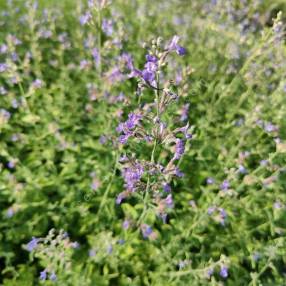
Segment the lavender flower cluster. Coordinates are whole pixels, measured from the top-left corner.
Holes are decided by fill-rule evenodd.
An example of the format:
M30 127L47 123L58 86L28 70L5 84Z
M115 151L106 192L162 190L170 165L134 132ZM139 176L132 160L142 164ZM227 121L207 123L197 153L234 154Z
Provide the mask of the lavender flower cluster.
M171 183L174 178L184 176L179 167L180 160L185 153L186 143L192 138L191 129L188 123L183 126L175 127L164 120L164 116L168 111L169 106L179 101L179 94L174 91L178 89L172 81L168 81L165 71L168 61L169 56L175 51L180 57L186 54L186 49L179 45L179 36L174 36L170 42L164 48L161 37L152 41L150 47L146 46L147 50L146 61L142 70L135 68L131 58L128 58L128 67L130 71L130 78L135 77L138 81L139 97L144 97L145 93L149 92L153 93L151 102L141 103L136 109L129 113L126 121L120 123L116 129L119 134L118 141L124 148L124 153L119 160L122 165L121 173L125 184L125 190L117 196L116 203L119 204L131 194L137 192L141 192L145 197L151 195L153 201L157 206L157 212L161 217L166 218L166 209L173 207L173 198L171 192ZM136 144L143 144L149 149L151 156L148 158L138 158L135 154L131 154L128 150L128 146L132 146L136 149ZM160 155L161 151L166 149L169 153L167 161L162 159ZM179 124L187 119L187 110L177 121ZM173 118L175 122L177 118Z

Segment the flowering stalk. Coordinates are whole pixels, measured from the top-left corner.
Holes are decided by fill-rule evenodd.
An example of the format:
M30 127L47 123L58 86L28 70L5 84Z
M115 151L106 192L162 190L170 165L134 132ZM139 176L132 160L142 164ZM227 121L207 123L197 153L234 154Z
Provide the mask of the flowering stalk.
M192 137L188 123L183 127L178 127L174 129L167 128L168 124L162 119L168 108L174 101L178 101L178 95L173 91L176 87L173 83L167 82L165 78L164 69L167 65L167 58L175 50L179 56L185 55L186 51L183 47L178 45L179 37L175 35L169 45L162 49L162 39L153 40L146 56L146 62L142 71L134 68L132 60L129 60L128 65L130 72L130 77L135 77L139 80L138 89L138 93L141 98L144 90L149 90L154 91L155 97L152 103L141 104L140 107L133 112L129 113L128 120L119 124L116 130L121 134L118 139L120 144L126 145L129 139L140 141L152 146L151 156L148 161L138 159L133 155L128 155L128 150L121 160L122 165L123 163L122 173L125 183L126 191L119 194L116 200L118 204L125 198L133 193L138 191L143 193L143 202L144 206L143 211L136 225L140 225L146 214L147 210L147 204L150 194L157 207L157 213L165 222L167 209L173 207L172 194L168 194L171 190L170 183L174 177L180 177L183 175L176 165L176 161L181 159L185 151L185 142ZM156 161L155 155L159 145L165 149L169 150L169 157L173 152L173 157L170 157L168 164L164 167L159 160L160 156ZM164 85L160 86L161 81L165 81Z

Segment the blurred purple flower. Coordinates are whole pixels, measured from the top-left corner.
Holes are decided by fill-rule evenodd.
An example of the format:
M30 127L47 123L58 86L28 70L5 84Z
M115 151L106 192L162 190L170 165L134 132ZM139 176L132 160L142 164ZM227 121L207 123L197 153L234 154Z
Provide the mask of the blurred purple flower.
M170 194L164 199L166 200L164 200L167 207L169 208L173 208L174 204L173 201L172 194Z
M142 234L144 238L146 238L150 237L150 236L153 232L152 228L148 225L146 224L145 224L141 226Z
M5 72L8 68L8 65L5 63L0 63L0 73L1 73Z
M40 240L34 237L32 237L32 239L27 245L27 250L30 252L34 250L37 246L39 241Z
M0 116L1 116L7 120L9 120L11 116L11 113L4 109L0 109Z
M87 24L92 17L91 13L89 12L85 13L84 15L80 16L80 23L82 26Z
M6 213L6 217L8 218L10 218L14 215L14 211L12 207L8 208L8 209Z
M2 95L6 95L7 94L7 90L2 86L0 86L0 94Z
M92 55L96 65L98 67L100 64L101 59L100 54L97 48L93 48L91 52Z
M180 38L178 37L180 36L175 35L172 39L168 47L169 50L171 51L175 50L176 51L178 55L182 56L186 54L186 49L179 45L178 44Z
M174 159L176 160L180 159L183 155L185 151L185 145L183 140L179 139L176 140L175 150Z
M137 183L139 182L144 172L144 169L142 165L138 163L134 163L136 164L132 164L132 166L128 167L123 169L122 174L123 177L125 182L125 186L129 191L134 192L136 188Z
M50 280L52 281L56 281L57 280L57 276L56 276L55 272L52 272L49 277Z
M89 257L94 257L96 255L96 251L94 249L90 249L88 253Z
M130 221L126 219L126 220L123 221L122 226L123 228L127 230L128 229L130 225Z
M121 204L122 200L126 198L127 196L126 192L122 192L120 193L119 193L116 199L116 204L119 204L117 205Z
M32 84L33 88L38 89L42 87L43 85L43 84L42 80L38 79L34 80Z
M210 279L214 272L214 269L213 268L209 268L207 271L207 278Z
M39 279L43 281L45 281L47 278L47 271L45 268L44 270L40 272L40 276Z
M164 182L163 185L163 191L167 193L170 193L171 192L171 188L169 184Z
M220 276L223 278L227 278L228 276L228 268L224 265L222 265L220 271Z
M190 103L186 104L182 107L181 111L181 115L180 120L182 121L186 121L188 119L188 115L190 104L188 104Z
M242 174L246 174L247 172L246 168L242 165L239 165L238 170L238 172Z
M107 249L107 253L110 254L113 252L113 247L110 243L110 245L108 245Z
M113 21L108 19L103 19L102 24L102 29L104 33L108 36L111 36L113 33Z
M225 191L229 189L230 185L229 181L228 180L224 180L220 186L221 190Z

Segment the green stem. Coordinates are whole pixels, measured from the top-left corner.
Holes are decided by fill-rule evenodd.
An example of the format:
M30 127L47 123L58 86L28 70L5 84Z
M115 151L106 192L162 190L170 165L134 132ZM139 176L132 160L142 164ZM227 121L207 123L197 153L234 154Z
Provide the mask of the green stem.
M139 226L144 218L148 210L147 203L149 195L150 183L150 175L148 175L147 184L145 190L144 198L143 200L144 208L137 222L137 226ZM159 76L157 73L156 77L157 83L157 90L155 91L157 104L156 107L156 112L158 119L160 115L159 104L160 97L159 80ZM151 163L154 163L155 161L155 152L158 145L158 141L157 138L155 138L151 155ZM156 136L158 135L158 127L157 129Z
M111 189L112 183L113 183L116 172L118 160L119 158L119 156L117 152L116 157L113 171L112 176L108 185L101 201L99 207L97 214L98 217L101 212L105 204L109 193Z
M260 271L252 280L249 284L249 286L251 285L256 286L259 278L267 269L270 265L272 260L271 257L269 257L266 263L262 269Z

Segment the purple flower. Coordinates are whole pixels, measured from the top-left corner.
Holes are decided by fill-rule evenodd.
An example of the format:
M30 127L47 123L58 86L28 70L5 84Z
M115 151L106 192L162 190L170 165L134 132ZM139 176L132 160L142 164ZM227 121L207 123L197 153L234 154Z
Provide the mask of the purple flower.
M94 249L90 249L88 253L89 257L94 257L96 255L96 251Z
M133 113L131 113L128 115L128 119L125 124L126 128L129 130L133 129L136 125L137 126L142 118L142 115L137 114Z
M228 276L228 268L224 265L222 265L220 271L220 276L223 278L227 278Z
M209 216L210 215L213 214L216 209L216 207L214 206L210 207L209 207L207 212Z
M246 168L242 165L239 165L238 170L238 172L242 174L246 174L247 172Z
M1 115L4 119L9 120L11 116L11 113L4 109L0 109L0 117Z
M10 218L14 215L14 211L12 207L11 207L7 210L6 215L7 216L5 217Z
M122 172L122 175L124 179L125 183L125 187L126 187L128 191L134 192L136 188L137 183L139 182L144 172L144 169L142 165L138 163L135 164L127 168L124 168Z
M209 268L207 271L207 278L210 279L214 272L214 269L213 268Z
M38 239L34 237L32 237L32 239L27 245L27 249L30 253L32 251L37 247L39 239Z
M92 8L96 5L95 4L94 0L88 0L88 8Z
M185 126L179 129L179 132L182 132L184 134L185 138L186 139L190 139L192 138L192 134L188 133L189 129L189 124L188 122Z
M206 181L208 185L214 184L214 182L215 182L213 178L209 177L209 179L208 177Z
M169 194L165 199L165 203L168 208L173 208L174 204L173 203L172 194Z
M49 277L50 280L52 281L56 281L57 280L57 276L56 276L55 272L52 272Z
M13 99L11 103L12 107L15 109L17 109L19 106L18 101L15 99Z
M113 24L112 20L103 19L102 24L102 29L104 33L108 36L111 36L113 33Z
M146 62L144 66L144 68L141 74L141 77L147 82L151 82L152 84L155 80L155 74L158 68L158 64L157 63L158 59L155 56L151 55L147 55L146 58Z
M47 278L47 271L45 268L44 270L40 272L40 276L39 279L43 281L45 281Z
M8 68L8 65L5 63L0 63L0 73L1 73L5 72Z
M181 158L185 151L185 145L183 141L184 140L178 139L177 138L175 148L175 152L174 159L177 160Z
M8 50L8 46L4 44L0 46L0 54L5 54Z
M120 123L116 129L117 132L124 133L124 134L119 137L119 141L121 144L125 144L130 136L132 135L132 131L138 124L139 126L140 121L142 118L143 117L139 114L131 113L128 115L128 119L126 122L122 123Z
M0 86L0 94L3 95L7 94L7 90L2 86Z
M230 184L228 180L224 180L220 186L221 190L225 191L229 189L228 188L230 187Z
M167 193L170 193L171 192L171 188L169 184L167 183L163 183L163 191Z
M261 159L260 164L262 166L266 166L268 164L268 160L264 160L266 159L262 160Z
M124 220L123 224L122 222L122 226L124 229L128 229L130 225L130 221L126 219L127 220Z
M273 205L274 208L277 209L281 209L283 207L281 203L278 201L276 201Z
M99 53L97 48L93 48L91 53L95 62L96 66L98 67L100 63L101 60L100 53Z
M133 61L131 55L130 55L127 53L123 53L121 56L121 58L124 62L127 68L131 71L135 70L134 69Z
M167 214L163 213L159 215L161 216L159 217L161 217L164 224L167 222Z
M277 126L272 124L272 123L267 122L266 124L265 122L264 129L265 131L269 133L273 132L278 131L278 127Z
M145 68L142 72L142 78L147 82L153 82L155 80L155 76L154 72L150 71L146 69Z
M81 16L80 17L80 23L82 26L87 24L91 18L92 16L90 12L87 12L87 13Z
M124 76L120 70L119 67L115 66L117 67L113 67L106 75L108 79L111 83L115 83L116 82L122 81L124 80Z
M190 104L188 103L189 104L185 104L182 109L181 111L181 115L180 120L182 121L186 121L188 119L188 115L189 109Z
M99 188L100 184L99 180L95 179L94 178L91 185L91 189L95 191L96 190Z
M172 39L170 44L169 45L168 49L171 51L175 50L177 54L181 56L185 55L186 53L186 49L179 45L178 46L179 36L175 35Z
M8 168L11 169L15 168L15 161L9 161L7 165Z
M189 202L190 203L188 204L194 208L196 208L197 207L195 201L194 200L190 200Z
M170 49L168 50L175 50L177 46L179 40L179 36L175 35L175 37L174 35L170 43L168 48Z
M76 241L71 243L71 247L75 249L79 248L80 244Z
M185 55L186 53L186 49L183 47L178 45L176 49L177 54L181 56Z
M125 242L125 240L123 239L119 239L118 242L118 244L123 245Z
M127 143L128 140L131 135L132 134L127 134L123 135L120 135L118 140L120 144L124 144L123 145Z
M81 60L80 63L80 69L82 70L88 68L90 63L89 62L88 60L84 59L85 60Z
M117 196L116 200L116 204L119 204L117 205L121 204L122 200L126 198L127 195L126 192L122 192Z
M32 84L33 88L38 89L42 87L43 85L43 84L42 80L38 79L34 80Z
M218 208L220 216L221 224L222 225L224 226L225 225L225 221L227 217L227 215L226 211L222 208Z
M158 61L157 57L149 54L147 55L146 56L146 61L148 62L157 63Z
M105 135L101 135L99 139L100 144L102 144L102 145L106 143L107 141L107 137Z
M148 238L153 232L152 228L148 225L146 224L145 224L141 227L142 231L142 234L144 238Z
M177 166L175 169L175 175L178 177L183 177L184 175L184 173L180 170L179 169Z
M143 70L146 70L150 72L155 73L157 71L158 65L157 67L157 62L155 61L156 62L152 61L147 61L144 67L146 68Z
M261 254L259 252L255 252L255 254L254 252L252 256L253 258L253 259L255 262L259 260L261 258Z
M107 249L107 253L110 254L111 254L113 250L113 246L111 245L112 244L108 245Z

